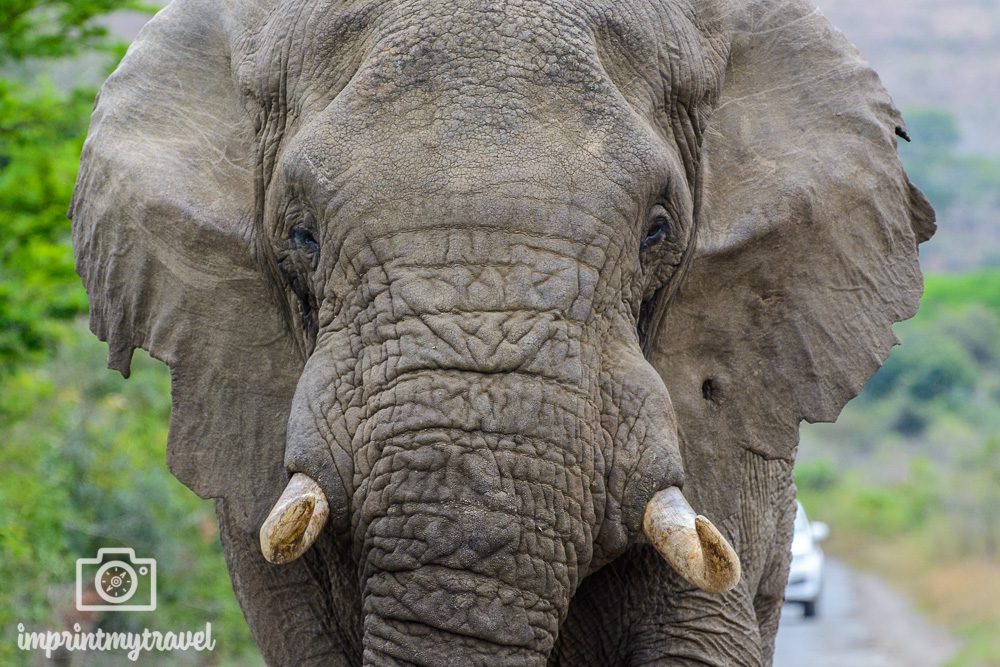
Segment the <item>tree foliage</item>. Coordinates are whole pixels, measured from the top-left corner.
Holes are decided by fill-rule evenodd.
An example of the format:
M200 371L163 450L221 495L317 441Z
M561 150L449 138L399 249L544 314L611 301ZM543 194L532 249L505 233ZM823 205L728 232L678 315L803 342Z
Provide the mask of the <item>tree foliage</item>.
M122 46L111 39L101 21L109 11L143 6L126 0L6 0L0 4L0 65L5 65L0 83L0 372L13 370L19 363L40 358L42 352L51 351L61 330L60 324L86 311L86 299L74 272L66 215L95 89L61 91L37 73L52 59L101 52L109 54L104 66L110 66Z
M149 9L149 4L128 0L5 0L0 5L0 66L9 61L72 56L86 50L108 50L114 47L113 42L108 39L108 30L100 20L111 12L128 9L141 11Z
M169 378L165 368L143 353L136 354L133 377L127 381L104 367L104 345L97 340L78 322L49 363L25 367L8 376L0 392L0 412L8 416L0 430L0 468L4 475L0 490L0 590L0 664L13 664L21 656L11 632L18 622L33 630L63 630L72 622L93 623L107 630L141 632L144 627L176 631L201 629L210 621L217 644L214 652L185 659L168 654L143 658L142 664L259 664L257 653L233 595L227 575L211 504L200 500L169 474L163 459L170 405ZM138 557L157 558L158 605L152 613L74 614L75 559L93 557L101 547L131 547ZM101 654L93 664L128 664L122 655Z
M72 252L68 242L69 225L66 215L92 95L80 90L64 96L48 86L29 92L26 86L16 81L0 80L0 371L9 371L25 360L36 359L57 340L58 324L86 312L86 299L73 267Z
M260 664L231 589L210 504L198 499L169 474L163 459L170 408L169 376L165 367L139 353L131 381L105 369L106 348L85 327L86 295L74 270L67 211L95 93L93 89L62 90L39 74L55 59L105 53L101 67L109 70L122 50L101 24L109 11L140 6L123 0L4 0L0 5L0 219L0 553L0 664L26 664L37 657L18 651L15 635L18 622L31 630L70 630L74 621L111 630L198 630L211 621L217 645L213 654L147 656L142 664ZM159 592L156 612L92 615L75 613L75 559L93 557L100 547L132 547L138 556L157 558ZM120 654L83 655L80 664L131 664Z
M1000 374L1000 291L993 297L994 288L1000 289L1000 271L983 271L962 276L932 276L928 278L924 300L916 318L897 327L902 345L894 350L882 367L867 383L855 408L851 406L844 415L848 423L856 416L863 420L867 410L877 411L882 425L868 424L864 427L874 438L889 424L906 437L921 436L929 424L944 414L960 412L993 395L992 388Z

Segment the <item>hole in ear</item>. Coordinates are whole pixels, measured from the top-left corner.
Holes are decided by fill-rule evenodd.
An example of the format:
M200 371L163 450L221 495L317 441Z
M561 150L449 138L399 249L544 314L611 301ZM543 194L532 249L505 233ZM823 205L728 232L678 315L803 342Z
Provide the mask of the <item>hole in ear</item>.
M713 379L706 379L702 385L702 395L705 400L718 403L718 389Z

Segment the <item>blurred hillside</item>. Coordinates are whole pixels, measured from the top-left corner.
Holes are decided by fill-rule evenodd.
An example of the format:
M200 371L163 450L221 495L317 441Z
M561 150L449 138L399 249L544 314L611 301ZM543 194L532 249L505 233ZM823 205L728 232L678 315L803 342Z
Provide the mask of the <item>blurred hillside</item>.
M995 115L1000 98L1000 2L993 0L812 0L833 23L841 29L875 67L898 106L904 109L939 104L957 115L963 139L962 150L984 153L1000 153L1000 124Z
M814 0L827 17L852 41L880 75L886 87L904 113L914 144L900 146L900 153L913 181L924 190L938 211L940 232L921 252L924 268L937 271L957 271L1000 266L1000 193L1000 124L995 116L1000 100L1000 1L987 0Z

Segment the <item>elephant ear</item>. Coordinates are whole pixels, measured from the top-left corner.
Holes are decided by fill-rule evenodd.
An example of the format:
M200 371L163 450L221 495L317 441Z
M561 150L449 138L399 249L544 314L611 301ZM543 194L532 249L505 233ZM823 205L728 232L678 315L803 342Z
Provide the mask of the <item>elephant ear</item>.
M231 520L253 531L287 478L282 466L285 423L302 360L254 262L251 241L255 214L254 123L244 106L230 65L232 36L245 30L252 10L248 2L240 14L213 0L176 0L147 24L119 67L102 88L93 116L70 212L77 266L90 298L92 331L109 345L109 366L128 376L133 349L140 346L171 368L173 404L167 454L170 470L201 497L226 498Z
M686 464L705 480L724 474L718 464L725 451L751 451L769 459L793 459L800 421L832 421L882 363L896 341L891 325L914 315L923 288L916 248L934 233L934 211L905 175L896 153L895 135L905 136L903 122L875 73L815 8L798 0L758 0L741 4L731 17L734 29L726 79L717 108L707 126L702 145L703 174L697 245L684 283L666 307L649 343L651 361L665 379L678 412ZM738 487L699 483L698 493L710 494ZM708 504L732 508L721 496Z

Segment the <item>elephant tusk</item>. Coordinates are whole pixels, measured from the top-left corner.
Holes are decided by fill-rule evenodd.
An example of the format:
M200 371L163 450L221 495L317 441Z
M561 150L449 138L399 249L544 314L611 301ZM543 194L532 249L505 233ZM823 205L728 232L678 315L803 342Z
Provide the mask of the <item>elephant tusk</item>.
M261 550L265 559L273 564L283 564L299 558L313 543L329 518L329 507L326 496L316 481L302 473L295 473L290 479L283 492L261 527L259 534Z
M707 518L695 514L678 487L670 487L656 493L646 506L643 527L646 536L662 557L686 580L701 590L714 593L722 593L730 590L738 584L741 576L741 566L738 555L714 525Z

